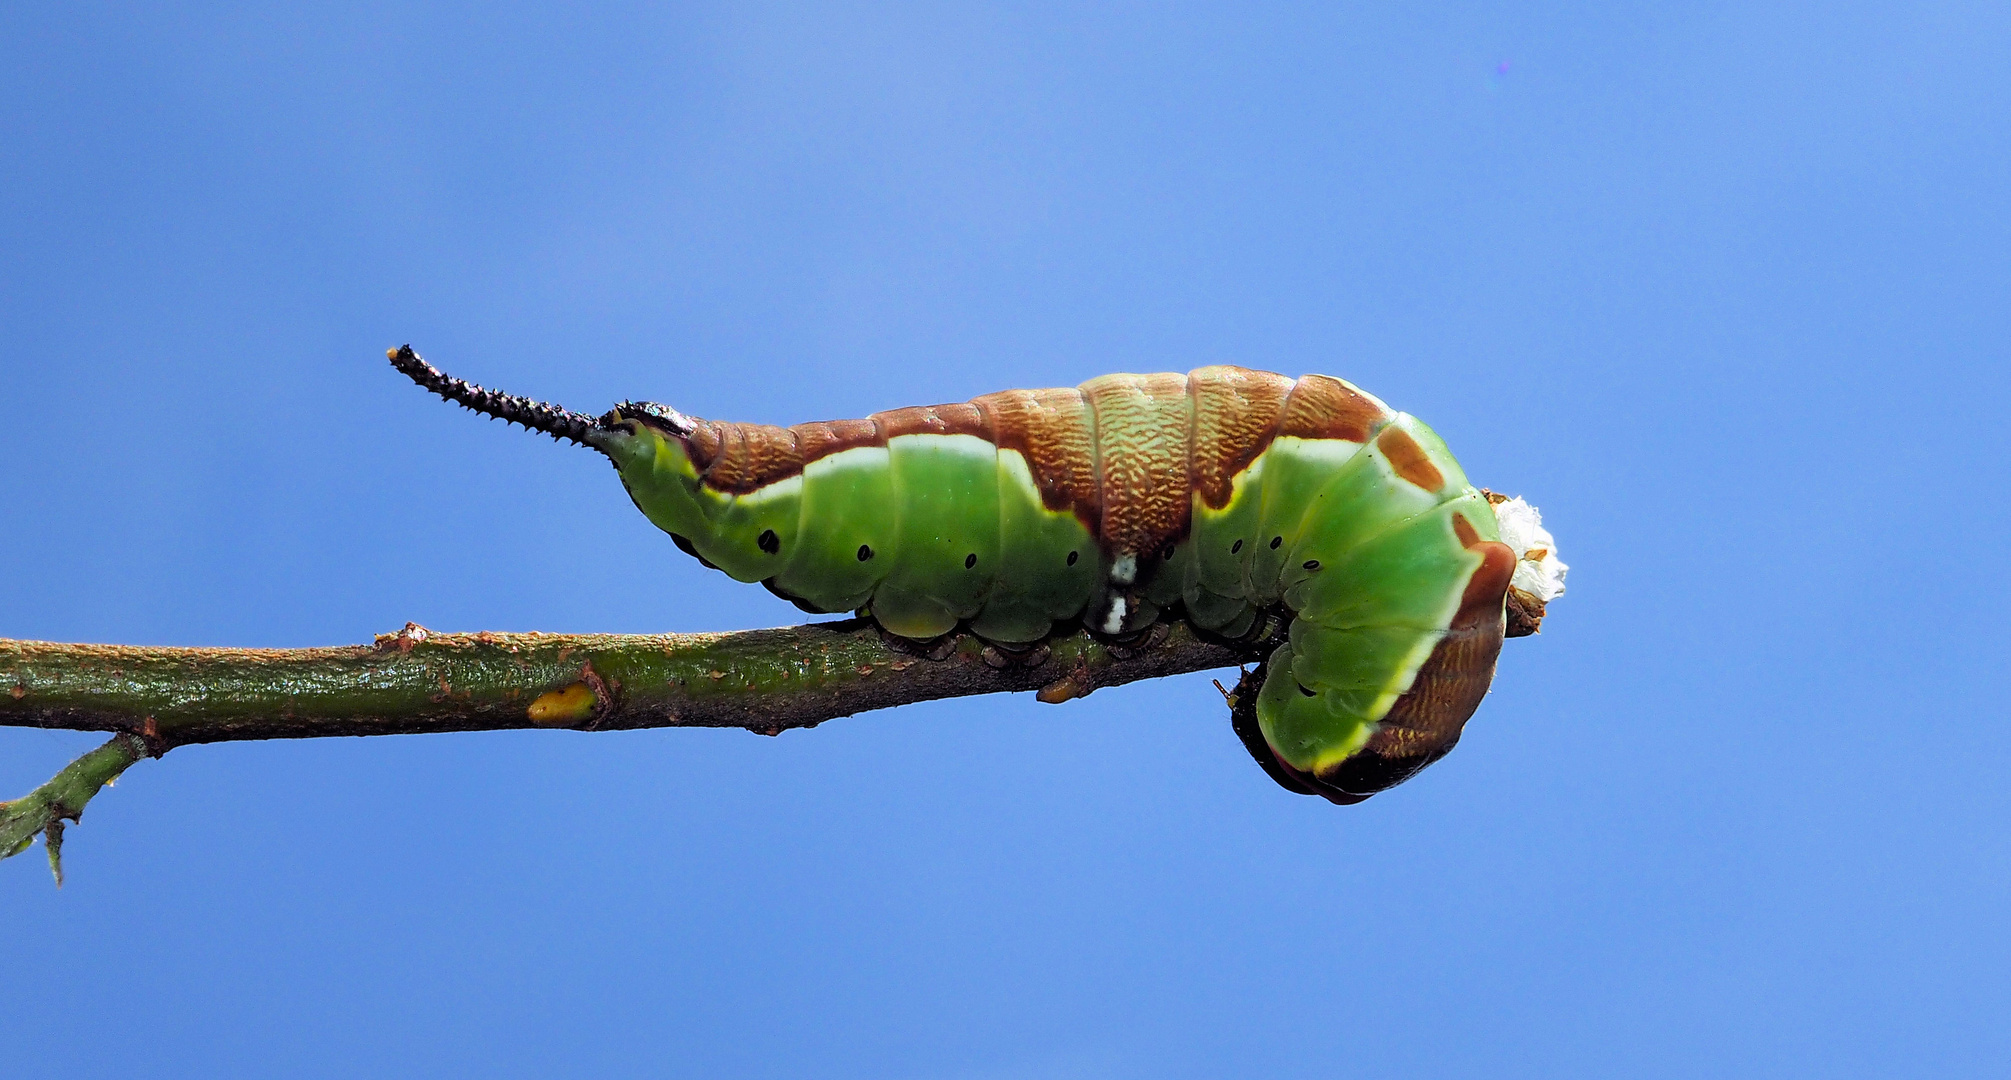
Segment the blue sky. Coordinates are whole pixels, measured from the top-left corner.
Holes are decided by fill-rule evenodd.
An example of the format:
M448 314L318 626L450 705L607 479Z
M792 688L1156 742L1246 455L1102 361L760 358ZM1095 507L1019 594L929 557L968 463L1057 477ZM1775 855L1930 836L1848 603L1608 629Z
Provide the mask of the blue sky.
M1204 674L1102 692L1058 708L1001 696L868 714L770 740L739 732L511 733L192 747L135 768L73 831L60 894L35 858L0 864L10 1074L892 1077L1990 1075L2010 1054L2003 542L2011 237L2011 11L1991 4L1474 4L1273 6L418 5L9 7L0 16L0 437L8 527L0 544L0 637L276 647L359 642L413 620L437 629L648 632L798 622L784 602L701 569L637 515L600 459L443 406L390 372L382 351L405 340L452 373L592 412L632 396L719 418L787 422L1215 362L1344 375L1441 431L1476 481L1537 502L1575 570L1542 636L1508 644L1498 682L1457 752L1413 783L1352 809L1285 794L1249 762ZM95 738L0 730L0 790L24 792Z

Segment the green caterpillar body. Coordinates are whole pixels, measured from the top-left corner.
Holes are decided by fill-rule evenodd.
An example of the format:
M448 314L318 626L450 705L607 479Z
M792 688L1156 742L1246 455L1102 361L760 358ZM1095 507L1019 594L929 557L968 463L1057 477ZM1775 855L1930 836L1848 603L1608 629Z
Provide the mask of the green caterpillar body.
M960 628L1007 647L1038 642L1061 622L1113 636L1133 634L1176 612L1214 635L1244 639L1281 607L1291 618L1288 638L1272 652L1243 737L1260 763L1287 788L1350 803L1400 782L1449 751L1488 687L1505 630L1505 602L1518 554L1501 541L1495 512L1430 428L1339 379L1213 366L1182 374L1108 375L1073 388L995 393L971 401L788 428L698 420L653 403L625 403L598 420L483 390L439 374L407 348L392 355L400 369L451 400L592 446L610 458L637 507L689 554L741 581L760 582L809 611L867 613L892 635L925 641Z

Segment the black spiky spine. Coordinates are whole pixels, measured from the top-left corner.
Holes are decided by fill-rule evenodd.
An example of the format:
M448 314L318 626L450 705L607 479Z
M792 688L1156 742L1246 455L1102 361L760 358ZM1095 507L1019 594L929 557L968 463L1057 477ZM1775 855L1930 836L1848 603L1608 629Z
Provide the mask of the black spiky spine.
M392 366L418 384L445 399L475 411L585 446L592 446L586 436L598 426L595 418L572 412L556 405L493 391L443 373L424 360L408 344L388 353Z

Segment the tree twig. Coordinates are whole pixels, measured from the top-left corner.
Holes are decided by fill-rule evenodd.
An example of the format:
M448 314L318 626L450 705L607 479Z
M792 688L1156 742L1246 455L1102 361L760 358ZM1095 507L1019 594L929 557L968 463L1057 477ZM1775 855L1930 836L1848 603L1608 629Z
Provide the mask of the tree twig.
M967 636L944 640L928 656L890 645L870 622L851 620L768 630L672 635L437 634L412 624L367 646L282 650L116 646L0 640L0 725L117 732L114 740L80 758L29 796L0 805L0 858L22 851L37 833L45 833L59 883L63 820L75 821L98 788L143 756L159 756L175 746L236 740L538 728L606 730L688 726L740 727L770 735L850 714L933 699L1035 689L1043 701L1057 702L1130 681L1251 662L1263 646L1232 646L1199 638L1185 624L1163 624L1134 647L1113 646L1077 631L1016 657Z
M72 762L49 781L22 798L0 804L0 858L10 857L27 849L37 834L44 834L49 863L58 888L63 882L61 851L65 821L79 821L85 804L100 790L148 752L142 740L123 733Z

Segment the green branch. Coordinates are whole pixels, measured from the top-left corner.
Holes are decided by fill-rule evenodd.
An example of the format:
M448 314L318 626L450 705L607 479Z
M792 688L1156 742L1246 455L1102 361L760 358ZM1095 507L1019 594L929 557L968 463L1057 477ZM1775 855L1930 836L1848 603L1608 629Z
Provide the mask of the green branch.
M147 754L145 742L125 733L80 757L26 797L0 804L0 858L11 857L27 849L37 834L45 834L48 859L58 888L63 883L61 848L65 821L78 821L86 804L101 788L110 784L128 767Z
M158 756L179 745L239 740L536 728L611 730L659 727L740 727L770 735L855 713L934 699L1035 689L1041 701L1060 702L1125 682L1254 661L1263 645L1228 645L1199 638L1184 623L1162 624L1132 648L1110 645L1081 632L1055 638L1024 654L1008 654L966 635L942 639L923 655L888 643L870 622L849 621L731 633L654 635L434 634L414 625L367 646L279 650L113 646L0 640L0 726L112 731L119 736L76 761L30 795L0 807L0 858L19 853L41 832L59 879L63 821L75 821L96 791L144 755Z

